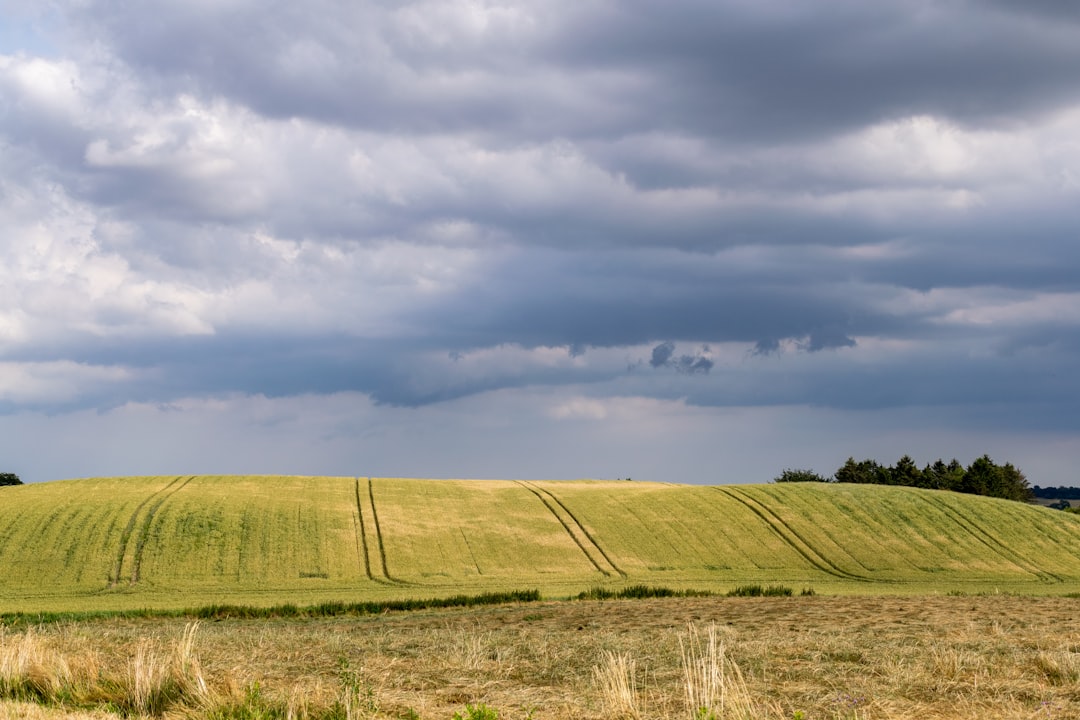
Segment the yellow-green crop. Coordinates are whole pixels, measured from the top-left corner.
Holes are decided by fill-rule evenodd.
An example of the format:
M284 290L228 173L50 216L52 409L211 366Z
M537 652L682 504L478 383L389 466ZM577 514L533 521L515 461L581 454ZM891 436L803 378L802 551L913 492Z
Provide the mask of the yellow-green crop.
M535 587L550 595L568 595L593 586L642 584L723 591L742 583L784 583L838 592L1007 591L1061 593L1080 590L1080 516L1000 500L908 488L847 485L682 486L654 483L597 481L539 482L273 476L182 476L85 479L0 488L0 611L194 606L215 603L271 604L438 596Z

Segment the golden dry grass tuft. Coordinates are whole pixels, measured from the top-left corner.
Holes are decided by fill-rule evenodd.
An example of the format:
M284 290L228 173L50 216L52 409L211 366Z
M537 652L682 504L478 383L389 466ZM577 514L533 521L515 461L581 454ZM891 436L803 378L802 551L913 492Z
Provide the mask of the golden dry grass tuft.
M1051 684L1061 686L1076 686L1080 679L1080 653L1072 650L1055 650L1051 651L1041 651L1035 656L1034 661L1037 670L1042 673Z
M32 629L20 634L0 632L0 697L26 701L50 702L60 698L80 701L93 695L95 679L98 673L97 657L92 653L68 654L55 647Z
M687 703L691 720L749 720L760 717L767 717L767 710L752 697L739 666L728 656L727 648L715 623L710 623L703 636L695 624L689 625L686 637L680 637L679 641Z
M15 701L0 702L0 720L117 720L117 715L101 710L80 710L51 706L43 706L35 703Z
M170 649L162 647L159 637L140 636L131 648L125 649L123 661L110 664L100 651L88 646L74 651L64 647L66 637L31 628L21 633L0 632L0 699L72 708L109 707L127 716L160 716L170 709L208 708L231 694L229 683L222 683L225 693L213 691L205 678L194 647L199 623L188 623Z
M637 661L627 653L619 653L604 651L601 663L593 668L593 676L601 698L604 710L610 717L635 719L642 718L641 703L637 681Z

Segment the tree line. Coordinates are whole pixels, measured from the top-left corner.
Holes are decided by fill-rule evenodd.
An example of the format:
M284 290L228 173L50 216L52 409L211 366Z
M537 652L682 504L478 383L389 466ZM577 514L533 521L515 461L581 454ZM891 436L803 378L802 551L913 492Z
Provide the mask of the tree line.
M1080 498L1080 488L1063 486L1053 487L1041 487L1037 484L1033 488L1033 493L1036 498L1049 499L1073 499Z
M904 455L895 465L885 467L874 460L856 461L852 456L828 479L811 470L785 469L773 482L832 482L891 485L947 490L1027 502L1035 497L1023 472L1010 463L998 465L986 454L965 467L955 459L947 463L940 459L920 469L909 455Z

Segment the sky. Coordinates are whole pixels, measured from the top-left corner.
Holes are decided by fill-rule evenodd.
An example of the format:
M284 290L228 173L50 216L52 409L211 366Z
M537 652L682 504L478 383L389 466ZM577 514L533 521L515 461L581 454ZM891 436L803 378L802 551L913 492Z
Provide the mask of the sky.
M1080 484L1080 5L1067 0L816 0L426 0L144 0L0 0L0 469L31 481L104 475L239 473L482 478L627 478L684 483L766 482L788 467L831 474L848 458L970 461L983 454L1019 465L1033 485Z

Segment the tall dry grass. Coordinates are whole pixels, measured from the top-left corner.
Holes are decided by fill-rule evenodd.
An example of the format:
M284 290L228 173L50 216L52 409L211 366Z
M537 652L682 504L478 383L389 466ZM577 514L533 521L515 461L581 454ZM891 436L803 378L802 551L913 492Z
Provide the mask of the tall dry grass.
M243 684L230 674L217 674L210 683L195 646L200 623L191 621L173 643L162 643L159 637L139 637L118 666L100 653L90 651L74 654L59 648L63 636L47 638L32 629L16 634L0 633L0 717L25 710L25 703L54 710L33 713L42 717L89 717L85 711L96 710L95 716L133 718L190 718L200 720L366 720L379 716L379 703L375 691L343 660L340 665L336 695L314 698L297 686L286 699L265 694L257 680Z
M210 689L195 651L195 641L199 623L188 624L171 648L163 649L149 637L141 639L129 660L120 669L104 667L100 654L88 651L73 655L55 646L55 641L44 638L32 629L16 634L0 633L0 699L27 701L50 705L77 707L104 706L116 708L126 715L160 716L172 708L199 708L212 706L219 695Z
M680 636L679 643L687 704L692 720L747 720L769 717L769 709L757 702L749 689L740 668L728 654L726 645L716 625L710 622L703 635L695 624L690 624L685 636Z
M80 701L92 695L98 672L98 665L93 655L70 656L53 647L31 629L24 633L13 635L0 631L0 697L18 700L39 702Z
M637 661L627 653L617 653L610 651L604 651L601 664L593 668L594 681L600 694L605 711L610 717L637 720L642 717L641 698L636 678L637 672Z

